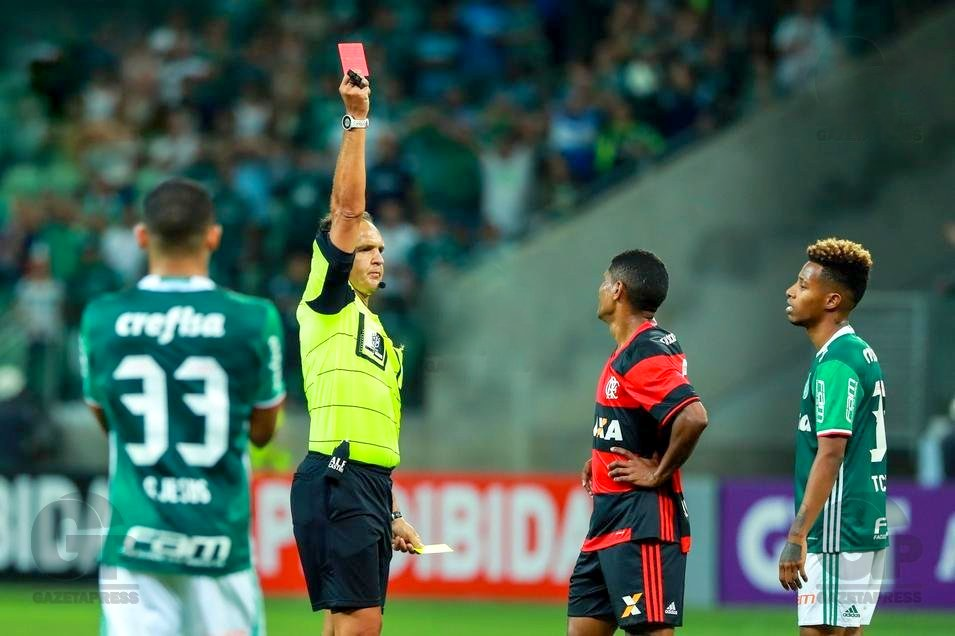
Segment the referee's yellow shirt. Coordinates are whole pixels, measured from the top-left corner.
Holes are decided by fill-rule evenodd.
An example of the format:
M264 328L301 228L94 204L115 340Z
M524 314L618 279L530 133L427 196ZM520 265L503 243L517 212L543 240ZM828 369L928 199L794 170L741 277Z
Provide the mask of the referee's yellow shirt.
M327 232L320 232L314 241L310 275L297 314L299 324L304 385L310 417L309 450L330 455L342 440L350 440L350 459L389 468L397 466L400 460L399 445L402 369L402 351L394 347L379 319L356 295L347 282L355 256L342 251L332 244Z

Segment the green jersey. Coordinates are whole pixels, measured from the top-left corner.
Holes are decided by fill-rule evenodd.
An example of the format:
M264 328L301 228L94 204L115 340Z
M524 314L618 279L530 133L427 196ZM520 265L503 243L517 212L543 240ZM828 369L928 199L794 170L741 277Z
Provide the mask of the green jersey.
M182 574L219 575L251 568L248 439L250 414L254 408L269 408L282 402L285 392L282 370L282 334L278 312L271 302L218 288L205 277L165 278L146 276L132 289L100 297L87 306L82 319L80 340L85 400L104 411L108 429L111 519L109 532L103 544L102 563L135 570Z
M848 438L844 459L832 490L822 512L808 535L808 552L815 553L878 551L888 545L888 529L886 513L886 478L885 387L879 362L871 347L847 325L835 333L816 355L803 390L796 445L795 472L795 505L797 512L802 503L820 437L837 436Z
M309 450L330 455L343 440L350 440L350 459L389 468L395 467L401 461L398 445L401 411L402 351L394 346L376 315L358 298L348 282L355 255L340 250L331 242L328 233L320 232L314 242L310 274L297 314L299 323L303 376L310 417Z

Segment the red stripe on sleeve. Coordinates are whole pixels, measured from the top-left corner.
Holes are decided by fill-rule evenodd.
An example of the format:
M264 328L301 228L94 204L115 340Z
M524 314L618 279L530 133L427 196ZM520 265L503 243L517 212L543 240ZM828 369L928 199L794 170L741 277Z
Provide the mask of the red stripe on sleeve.
M817 437L836 437L851 438L853 434L850 432L838 430L833 430L829 431L824 431L817 433Z
M625 375L623 385L626 391L634 397L644 409L649 410L663 401L666 396L674 389L681 385L688 384L686 377L682 374L684 354L667 355L662 354L645 358L632 367Z
M699 396L694 395L687 398L672 408L658 425L661 427L665 426L689 404L700 400Z

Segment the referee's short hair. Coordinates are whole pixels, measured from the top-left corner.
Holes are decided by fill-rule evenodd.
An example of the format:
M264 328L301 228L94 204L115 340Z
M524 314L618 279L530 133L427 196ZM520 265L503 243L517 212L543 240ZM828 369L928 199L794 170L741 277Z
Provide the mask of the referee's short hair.
M171 178L158 185L146 196L143 207L143 221L150 236L160 251L167 253L190 253L201 249L206 230L215 223L215 213L212 198L208 190L196 181L184 178Z
M619 254L612 259L609 270L611 280L623 282L625 289L625 294L629 303L635 310L655 313L667 296L669 282L666 267L659 258L649 251L634 249Z

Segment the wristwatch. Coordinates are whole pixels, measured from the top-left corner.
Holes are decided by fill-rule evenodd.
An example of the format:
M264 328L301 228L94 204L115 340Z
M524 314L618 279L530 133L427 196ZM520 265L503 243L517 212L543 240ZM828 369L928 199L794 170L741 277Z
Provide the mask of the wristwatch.
M358 129L365 129L369 127L369 118L361 119L353 118L351 115L345 114L342 119L342 125L345 130Z
M392 511L391 514L392 521L396 521L398 519L403 517L402 513L399 511Z

